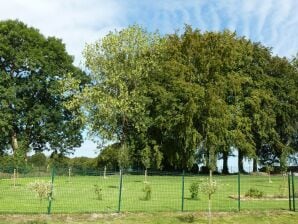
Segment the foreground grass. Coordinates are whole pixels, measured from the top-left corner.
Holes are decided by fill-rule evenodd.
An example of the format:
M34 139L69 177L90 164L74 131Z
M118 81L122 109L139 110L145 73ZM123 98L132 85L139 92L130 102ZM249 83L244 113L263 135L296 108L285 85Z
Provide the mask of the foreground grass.
M88 224L97 223L120 224L137 224L141 223L146 224L168 224L203 223L208 223L207 214L202 212L191 213L171 212L147 213L124 213L119 213L101 214L97 213L91 214L71 214L41 215L0 215L0 224L17 224L21 223L30 224L51 224L55 223L59 224L72 223ZM277 211L273 212L228 212L230 213L224 212L214 213L212 221L213 224L249 224L253 223L256 224L260 223L277 224L296 224L298 219L298 213L282 211Z

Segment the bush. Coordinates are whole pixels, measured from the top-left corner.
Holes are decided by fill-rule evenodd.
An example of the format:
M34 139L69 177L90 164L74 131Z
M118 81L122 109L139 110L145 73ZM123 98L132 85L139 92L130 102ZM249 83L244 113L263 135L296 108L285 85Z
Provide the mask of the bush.
M199 187L199 182L193 182L190 186L189 190L191 195L191 199L198 199Z
M94 185L94 191L97 196L98 201L99 200L102 200L102 190L98 185Z
M49 198L52 188L52 184L50 182L40 181L38 180L29 184L29 189L35 192L38 197L39 197L40 201L42 201L42 199L46 199Z
M259 190L254 188L250 188L245 194L246 197L257 198L262 198L264 196L264 192L263 192Z
M143 200L150 200L151 198L152 189L149 183L145 183L144 186L143 190L144 194Z

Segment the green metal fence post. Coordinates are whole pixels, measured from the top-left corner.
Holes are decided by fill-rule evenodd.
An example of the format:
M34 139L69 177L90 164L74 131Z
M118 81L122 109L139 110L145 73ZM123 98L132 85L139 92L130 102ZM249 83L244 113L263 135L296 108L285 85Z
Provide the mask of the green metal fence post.
M238 170L238 211L240 211L240 173Z
M182 178L182 196L181 201L182 199L181 208L182 213L184 210L184 178L185 174L183 169Z
M295 194L294 179L294 173L293 172L291 173L292 179L292 195L293 207L293 211L295 211Z
M290 184L291 180L290 177L290 173L288 173L288 189L289 203L289 210L291 211L292 210L291 201L291 182Z
M122 192L122 171L120 168L120 177L119 192L118 207L117 213L118 211L118 214L121 210L121 206Z
M51 176L51 190L48 198L49 198L48 210L48 214L51 214L52 202L53 186L55 173L55 169L53 166Z

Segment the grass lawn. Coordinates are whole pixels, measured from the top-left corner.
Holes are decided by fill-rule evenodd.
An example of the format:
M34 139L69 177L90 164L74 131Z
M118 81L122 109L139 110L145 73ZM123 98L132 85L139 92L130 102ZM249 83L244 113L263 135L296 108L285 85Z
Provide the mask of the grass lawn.
M109 175L105 178L102 176L73 176L69 178L66 176L56 176L54 182L54 199L52 203L52 213L96 213L100 212L107 213L113 213L117 211L119 200L119 174ZM138 212L144 211L148 212L167 211L181 211L182 205L182 176L169 176L149 175L148 180L151 190L151 200L144 200L144 175L123 175L123 182L121 206L121 211ZM289 206L287 196L288 192L287 187L287 179L281 176L272 176L270 183L267 176L259 176L241 175L241 198L251 188L255 188L264 193L264 198L256 200L248 200L244 198L241 202L241 210L245 211L258 210L287 210ZM43 180L50 181L50 177L24 177L18 179L15 187L12 179L0 179L0 213L4 214L31 213L46 213L48 204L47 200L40 201L32 191L28 187L29 183L37 180ZM218 189L212 198L212 206L214 211L234 212L238 210L237 192L238 188L237 181L237 175L231 175L229 176L213 176L218 185ZM206 180L207 176L185 176L184 197L184 211L207 211L208 202L207 196L200 192L197 200L191 199L189 189L191 184L197 181L202 182ZM98 200L94 185L98 185L101 190L102 196L102 200ZM296 176L295 184L297 189L298 185Z
M17 223L34 224L49 224L82 223L82 224L86 223L90 224L95 223L120 224L137 224L141 223L146 224L167 224L204 223L208 223L207 214L203 212L170 212L148 213L133 213L123 212L125 213L93 214L65 214L43 215L0 215L0 224L13 224ZM262 224L266 223L271 224L296 224L298 219L298 213L281 211L267 212L255 212L221 212L213 213L212 224L252 224L250 223L258 224Z

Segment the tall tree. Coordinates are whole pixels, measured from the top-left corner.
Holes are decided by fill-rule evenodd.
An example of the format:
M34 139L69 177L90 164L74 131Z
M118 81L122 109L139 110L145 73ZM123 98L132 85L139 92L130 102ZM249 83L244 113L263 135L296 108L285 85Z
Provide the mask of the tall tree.
M61 95L61 91L59 88L59 80L63 79L67 73L70 73L79 80L87 80L83 73L78 69L72 65L73 59L66 51L64 45L60 40L53 37L46 38L35 29L27 26L22 22L14 20L0 21L0 111L1 115L0 119L1 135L4 142L4 147L11 147L15 156L19 154L23 157L25 152L31 149L38 150L44 150L50 148L54 150L65 152L81 145L82 139L80 132L81 128L81 124L72 122L74 113L67 110L62 103L68 99L71 95Z
M84 54L86 66L90 73L92 83L89 87L85 88L82 94L78 94L76 98L67 107L72 108L82 105L84 109L82 115L89 128L90 134L107 140L119 143L121 146L119 150L119 158L128 152L131 148L133 141L138 134L146 133L147 127L151 119L147 116L146 105L151 101L146 95L148 78L156 66L156 57L158 56L161 39L157 34L148 33L138 26L132 26L120 31L111 32L101 40L91 44L87 45ZM77 85L76 80L69 79L65 86L71 89ZM146 140L142 146L148 145Z

